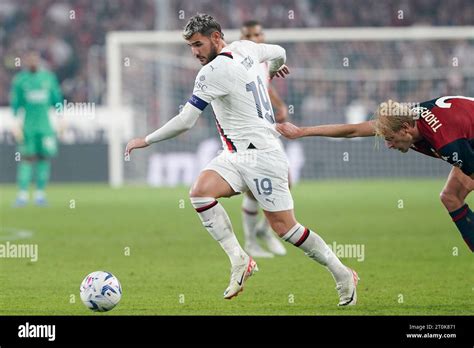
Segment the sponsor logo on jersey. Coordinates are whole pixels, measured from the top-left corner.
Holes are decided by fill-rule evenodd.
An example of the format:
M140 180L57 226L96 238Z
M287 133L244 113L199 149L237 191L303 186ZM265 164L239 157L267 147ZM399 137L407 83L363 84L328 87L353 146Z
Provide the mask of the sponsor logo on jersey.
M44 89L38 89L34 90L27 90L25 94L26 99L28 103L34 104L37 103L39 104L48 102L49 95L48 90Z
M208 87L203 81L205 81L205 75L202 75L199 77L199 81L196 81L195 84L195 88L196 88L204 92Z

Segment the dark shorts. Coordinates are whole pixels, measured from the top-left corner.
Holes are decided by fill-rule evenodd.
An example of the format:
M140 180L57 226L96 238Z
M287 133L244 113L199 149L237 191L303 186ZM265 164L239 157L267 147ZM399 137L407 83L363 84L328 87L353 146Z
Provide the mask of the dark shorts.
M469 176L474 174L474 139L458 139L442 147L439 151L440 155L446 160L454 166L459 167L465 174Z

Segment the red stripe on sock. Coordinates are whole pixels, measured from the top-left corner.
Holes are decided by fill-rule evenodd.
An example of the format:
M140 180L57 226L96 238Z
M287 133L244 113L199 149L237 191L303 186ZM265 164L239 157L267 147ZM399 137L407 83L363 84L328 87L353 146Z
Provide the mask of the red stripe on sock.
M294 245L297 247L304 243L307 238L308 238L309 234L309 229L307 228L305 228L305 230L303 234L300 238Z
M258 213L258 211L253 212L253 211L246 210L245 208L242 208L242 211L247 214L250 215L257 215Z
M208 205L203 207L198 208L194 209L199 213L200 213L209 209L213 207L218 204L218 202L216 199L215 201Z
M465 217L467 215L468 211L469 208L467 207L456 216L451 219L455 222L456 222L461 219Z

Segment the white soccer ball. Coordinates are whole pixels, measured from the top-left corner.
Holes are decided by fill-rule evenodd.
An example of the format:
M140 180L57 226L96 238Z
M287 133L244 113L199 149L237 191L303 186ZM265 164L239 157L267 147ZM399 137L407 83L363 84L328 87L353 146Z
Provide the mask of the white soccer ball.
M97 271L91 273L85 277L80 287L80 297L85 306L94 311L103 312L113 309L119 302L122 295L122 291L120 283L114 275L108 272L101 271Z

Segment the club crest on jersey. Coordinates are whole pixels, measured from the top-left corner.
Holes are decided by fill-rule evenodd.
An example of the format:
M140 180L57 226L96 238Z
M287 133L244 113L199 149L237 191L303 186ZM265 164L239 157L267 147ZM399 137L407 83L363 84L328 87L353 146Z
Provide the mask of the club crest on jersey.
M438 132L437 131L442 125L439 120L428 108L419 106L421 107L416 107L411 110L417 114L416 120L417 119L421 118L430 126L434 133Z

